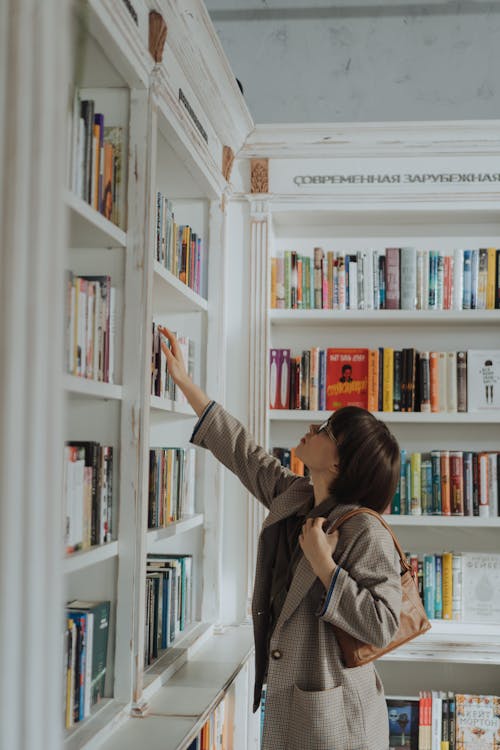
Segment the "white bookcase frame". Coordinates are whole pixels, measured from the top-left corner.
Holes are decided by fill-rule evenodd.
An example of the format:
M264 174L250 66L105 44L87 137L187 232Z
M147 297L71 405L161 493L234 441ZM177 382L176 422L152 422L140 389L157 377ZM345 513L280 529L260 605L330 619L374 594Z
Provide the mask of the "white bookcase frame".
M248 674L253 640L248 626L226 630L221 624L222 516L224 512L224 469L209 456L197 453L197 511L163 529L148 530L149 449L153 445L186 445L197 416L188 405L151 396L152 321L158 317L167 324L170 315L180 324L195 320L199 379L211 396L223 402L226 370L225 323L227 312L225 304L227 238L225 205L232 188L222 174L223 144L236 152L253 125L202 2L176 3L169 0L132 0L139 19L136 27L124 3L113 0L89 0L76 6L81 42L92 38L92 49L109 67L102 87L125 86L129 99L128 133L127 224L126 228L118 228L70 191L63 193L69 219L68 246L88 249L94 253L112 252L123 265L123 309L118 319L123 330L122 377L112 385L64 374L63 385L71 414L73 401L100 413L100 427L108 421L106 408L119 414L114 444L116 465L114 489L117 521L113 542L65 557L62 567L72 598L112 598L110 637L112 696L100 702L89 717L66 732L65 749L112 747L121 725L134 716L144 720L124 729L126 743L138 728L145 747L160 725L151 703L162 701L161 731L166 739L162 747L185 748L218 702L230 691L239 695L235 709L240 713L250 706ZM143 668L147 552L195 553L195 620L176 640L149 668ZM155 260L157 189L167 182L166 198L203 202L204 228L193 227L209 247L208 300L195 293ZM169 683L175 676L182 681L183 667L204 649L216 652L227 649L228 670L206 669L206 660L199 665L198 676L211 684L210 698L184 726L168 706ZM149 10L161 13L169 29L161 63L154 62L147 48ZM208 132L208 145L200 135L180 97L181 89ZM89 58L82 65L92 88L99 88L99 69ZM161 175L164 163L158 151L160 137L171 156L173 173ZM189 696L196 693L195 684L184 690L187 714L194 715ZM112 581L114 596L102 595L101 581ZM231 686L241 671L245 690ZM74 433L64 438L79 439ZM75 593L81 585L85 593Z
M277 249L311 250L316 245L347 252L355 237L366 238L373 227L375 241L382 242L391 223L391 236L425 236L418 228L419 221L427 221L437 248L448 230L450 237L460 237L460 229L453 231L451 223L466 224L465 234L485 223L481 236L489 235L500 247L500 182L457 188L447 183L417 189L356 185L321 184L321 179L299 189L293 176L380 173L477 172L498 173L500 166L500 140L494 123L380 123L363 125L257 126L240 153L239 174L249 175L249 159L268 159L269 193L248 193L248 180L241 178L238 194L233 195L234 210L248 212L250 244L250 383L248 412L256 438L268 446L295 446L289 428L306 429L309 423L323 421L325 412L267 409L269 346L304 348L326 345L326 337L343 337L337 346L402 346L401 336L429 335L438 330L428 348L498 348L500 344L500 311L388 311L270 310L270 259ZM478 670L500 664L498 627L436 621L430 633L391 654L380 665L389 694L392 688L392 664L408 662L429 664L428 681L419 688L439 687L440 665L476 664ZM490 551L498 550L500 519L387 516L408 548L418 552L424 539L431 538L429 552L452 548L482 551L484 542ZM485 433L486 449L500 448L500 412L456 414L377 413L395 431L417 431L411 450L422 450L435 433L444 449L443 436L464 442L468 435L471 447L483 447L480 434ZM262 510L248 506L248 595L250 599L256 559L254 543L262 521ZM484 691L493 690L499 672L476 672L485 679ZM457 671L446 674L447 684L441 688L453 689L460 682ZM391 344L388 336L400 337L397 344ZM468 345L456 343L462 334ZM479 235L475 247L484 246ZM462 677L460 690L468 690Z

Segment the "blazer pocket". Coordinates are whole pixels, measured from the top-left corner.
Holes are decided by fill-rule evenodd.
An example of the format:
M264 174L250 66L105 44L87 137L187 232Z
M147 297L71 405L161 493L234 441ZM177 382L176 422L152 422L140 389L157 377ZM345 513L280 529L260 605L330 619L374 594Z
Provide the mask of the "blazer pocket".
M322 691L305 691L294 685L290 716L288 741L286 750L346 750L351 747L344 707L343 692L342 686Z

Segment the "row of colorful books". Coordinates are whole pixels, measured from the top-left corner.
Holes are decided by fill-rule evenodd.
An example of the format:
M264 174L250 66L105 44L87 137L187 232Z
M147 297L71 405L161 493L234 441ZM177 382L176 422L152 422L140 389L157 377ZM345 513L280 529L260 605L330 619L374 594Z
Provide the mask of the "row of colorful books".
M500 350L477 350L442 352L418 351L412 347L399 350L391 348L326 348L314 347L295 356L290 349L270 349L269 389L271 409L334 410L349 405L385 412L470 412L500 408Z
M227 699L226 695L210 715L197 736L189 745L188 750L228 750L232 745L231 739L228 736L228 723L226 718L227 714L225 704Z
M497 750L500 739L500 697L492 695L476 695L434 690L420 691L419 699L390 697L386 698L389 723L389 747L393 750Z
M496 517L500 516L500 453L493 451L465 451L439 450L409 453L402 448L401 453L400 480L394 497L386 512L396 515L463 516ZM297 475L308 476L308 469L296 455L294 448L272 447L272 454L287 468Z
M116 225L121 226L121 215L120 206L122 183L123 127L105 125L105 116L101 113L95 112L95 101L90 99L81 100L77 91L69 124L71 134L69 141L71 147L70 160L70 187L75 194Z
M145 667L157 659L161 651L171 647L177 637L192 621L192 555L178 555L148 554L147 558L146 579L146 603L144 659Z
M408 454L404 448L401 452L401 468L399 484L391 505L391 513L407 515L428 515L497 517L500 513L499 505L500 483L500 453L493 451L463 451L435 450L428 452L415 452Z
M432 619L454 620L469 623L500 624L500 555L485 553L458 553L448 552L431 554L427 553L420 555L416 553L406 552L407 558L419 587L419 592L428 617Z
M68 603L66 610L66 626L64 632L63 694L64 726L70 728L90 715L91 708L104 697L107 663L110 605L110 601L85 601L75 600Z
M194 514L195 506L195 448L152 448L150 452L148 510L148 528L153 529L163 528L187 516Z
M384 251L363 250L352 253L332 252L316 246L312 257L289 250L271 260L271 309L318 309L351 310L403 309L410 310L489 309L500 308L500 250L495 248L456 250L451 254L432 250L417 250L412 247L388 248Z
M69 554L111 541L113 532L113 447L103 446L96 442L86 441L68 441L64 449L63 476L63 490L65 514L65 552Z
M161 347L162 338L167 347L170 348L170 342L160 334L159 330L158 323L153 322L152 335L152 353L151 376L151 394L158 397L172 400L180 403L187 404L187 400L182 391L177 387L168 371L166 357ZM189 375L193 378L194 368L195 346L194 340L182 335L175 334L185 362Z
M201 237L196 234L189 225L176 224L172 202L158 191L157 195L156 218L156 241L155 246L156 260L181 281L198 294L207 298L207 269L208 253Z
M73 375L101 382L114 383L114 363L116 316L116 290L111 285L111 276L78 276L69 271L66 275L66 361L67 371Z

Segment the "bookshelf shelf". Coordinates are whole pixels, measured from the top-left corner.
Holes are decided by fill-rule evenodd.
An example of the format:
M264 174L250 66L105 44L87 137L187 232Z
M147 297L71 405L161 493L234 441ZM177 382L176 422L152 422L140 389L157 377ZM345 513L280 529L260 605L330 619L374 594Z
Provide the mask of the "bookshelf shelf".
M155 260L154 263L154 298L158 304L155 304L155 309L160 312L164 307L163 300L168 303L168 309L172 312L206 312L208 309L208 302L182 282Z
M87 203L70 191L65 191L65 203L70 212L69 219L69 247L94 248L126 248L127 242L126 233L107 219Z
M76 552L65 557L64 562L64 572L67 574L104 561L117 557L118 553L118 541L114 541L106 544L97 546L89 549Z
M196 414L189 404L179 403L175 401L155 396L151 396L150 406L152 410L160 411L173 414L194 418L196 418Z
M395 412L373 412L376 417L388 423L434 424L497 424L500 420L500 414L495 409L487 412L447 413ZM284 421L301 422L322 422L330 412L326 411L294 410L276 410L268 410L269 420L276 422Z
M423 526L451 528L487 528L496 527L500 528L500 517L496 518L495 517L485 518L466 516L439 516L423 515L419 516L399 515L386 514L382 517L390 524L396 526Z
M191 516L185 517L178 521L170 524L167 527L159 529L149 529L147 533L147 545L148 551L152 551L156 543L165 539L177 536L197 527L202 526L204 522L204 518L203 514L196 514Z
M440 621L433 620L431 631L381 658L385 661L428 661L500 665L500 630L498 625L488 625Z
M194 622L178 635L173 644L158 657L153 664L145 668L143 687L145 700L155 693L158 688L168 682L173 675L189 660L193 657L196 652L213 634L213 625L202 622Z
M168 750L185 750L196 736L211 713L224 697L231 685L244 667L253 652L252 628L241 626L227 629L222 633L210 635L199 645L199 649L176 673L167 685L160 687L150 700L148 712L142 721L133 722L122 728L104 745L103 750L132 750L140 746Z
M104 698L96 705L92 708L90 717L81 722L79 722L70 729L65 730L64 750L77 750L90 744L104 741L108 735L123 723L128 718L125 710L126 706L117 700Z
M122 400L122 386L86 379L71 375L64 374L64 386L66 393L79 395L91 398L98 398L108 400Z
M327 327L339 325L346 326L366 325L373 326L393 325L400 326L434 324L438 325L463 326L487 325L498 326L500 322L500 310L423 310L419 311L395 310L380 310L376 311L354 310L293 310L271 309L269 313L269 319L272 326L318 326Z

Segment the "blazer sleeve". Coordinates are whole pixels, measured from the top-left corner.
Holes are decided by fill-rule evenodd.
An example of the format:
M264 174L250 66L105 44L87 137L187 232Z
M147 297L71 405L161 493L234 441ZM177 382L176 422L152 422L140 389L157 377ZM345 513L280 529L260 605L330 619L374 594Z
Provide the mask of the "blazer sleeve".
M303 478L291 472L282 466L279 460L257 445L251 436L241 423L227 412L223 407L215 402L211 402L200 417L191 437L191 443L209 449L214 456L236 475L247 489L253 495L269 509L273 499L295 484L309 482Z
M363 642L381 648L388 646L398 631L402 597L400 560L390 533L375 518L365 517L366 520L350 545L344 560L334 573L330 586L318 615L324 620L348 633ZM347 521L346 527L353 522Z

